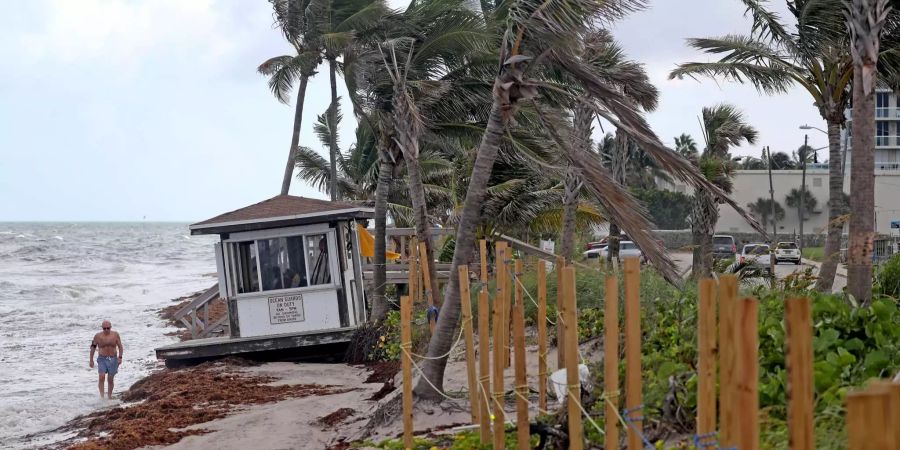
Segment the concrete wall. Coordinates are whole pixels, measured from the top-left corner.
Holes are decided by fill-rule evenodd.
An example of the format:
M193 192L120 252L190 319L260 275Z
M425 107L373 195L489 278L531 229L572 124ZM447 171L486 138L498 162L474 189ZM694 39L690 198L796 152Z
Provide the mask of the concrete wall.
M876 232L886 234L890 233L890 221L900 219L900 170L875 170L875 196ZM806 176L806 185L809 192L818 201L815 210L804 219L804 234L810 235L824 234L828 218L827 202L828 198L828 171L821 169L808 169ZM785 198L791 190L800 188L802 175L800 170L781 170L772 172L775 200L785 209L785 218L777 223L779 236L786 235L799 234L799 218L796 209L787 206ZM732 196L737 203L744 207L760 198L769 199L769 187L768 170L738 170L735 176ZM720 205L720 218L716 231L723 234L752 233L752 229L731 207ZM691 187L679 183L661 183L660 188L691 194ZM848 171L844 184L844 190L849 193L850 179ZM771 222L766 228L771 232Z

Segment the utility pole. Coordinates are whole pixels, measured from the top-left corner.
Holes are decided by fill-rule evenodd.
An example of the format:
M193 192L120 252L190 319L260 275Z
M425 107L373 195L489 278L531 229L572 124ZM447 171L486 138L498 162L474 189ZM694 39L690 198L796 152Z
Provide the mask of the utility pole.
M775 262L774 255L771 254L774 250L775 245L777 245L777 228L776 209L774 197L774 193L772 171L772 163L770 146L765 147L768 164L768 172L770 188L769 192L770 194L770 213L773 226L772 245L770 249L770 271L774 279Z
M800 221L799 228L800 232L799 245L801 253L804 247L804 222L805 204L806 184L805 184L807 160L808 154L808 134L805 134L804 145L801 151L802 176L801 183L799 217Z

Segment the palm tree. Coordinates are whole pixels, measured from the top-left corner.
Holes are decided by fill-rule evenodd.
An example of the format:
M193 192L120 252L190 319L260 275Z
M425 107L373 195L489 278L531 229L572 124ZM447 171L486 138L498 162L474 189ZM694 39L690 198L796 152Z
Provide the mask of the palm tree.
M775 201L774 202L770 199L760 197L755 202L747 205L748 209L757 217L760 219L764 227L766 227L770 219L776 222L784 219L785 215L785 211L779 202ZM774 217L771 215L774 207Z
M820 115L827 122L829 143L829 194L839 200L843 182L841 166L840 131L845 122L844 112L850 100L850 84L854 77L854 66L849 55L852 45L847 39L842 14L842 2L838 0L787 1L787 6L793 18L793 30L789 30L780 20L779 15L767 9L764 0L742 0L753 20L750 35L730 35L714 38L689 39L689 45L710 54L725 54L716 62L682 64L670 74L670 78L689 76L703 76L718 77L739 82L749 82L761 92L768 94L785 93L790 86L798 85L811 95ZM838 226L828 226L825 253L828 257L820 270L817 289L830 291L835 273L842 229ZM834 223L840 209L837 199L829 209L829 223ZM877 61L878 47L876 43L873 64ZM854 4L877 0L857 0Z
M729 151L731 147L740 145L743 141L754 145L758 133L755 128L749 125L743 115L736 107L726 104L721 104L716 106L703 108L702 113L703 134L706 145L699 159L700 170L707 179L726 193L730 193L732 189L733 167ZM717 199L711 192L695 189L691 224L694 248L693 277L705 277L710 275L712 267L712 239L719 216Z
M808 219L808 214L814 210L818 202L816 198L812 196L808 190L804 188L799 189L793 188L785 198L785 204L789 207L797 209L798 219L801 224ZM801 229L801 236L802 234L802 227Z
M270 0L274 10L273 15L278 26L287 41L294 47L296 54L277 56L264 61L258 68L258 72L269 77L269 88L279 101L285 104L289 103L291 90L299 78L299 84L289 153L282 181L281 195L287 195L291 184L296 152L299 142L299 134L301 129L306 90L309 78L315 74L315 68L322 62L316 39L310 39L308 23L304 18L303 12L308 1Z
M592 24L601 20L610 21L644 5L639 0L612 0L599 2L591 0L514 0L494 12L505 16L495 19L501 32L499 62L495 67L490 109L469 181L464 204L458 218L452 266L438 323L428 346L427 358L422 365L422 377L414 390L421 398L439 399L447 358L443 357L454 341L460 313L457 266L470 262L474 249L476 229L481 221L480 214L494 164L508 128L528 110L541 126L536 132L544 133L565 155L566 160L582 172L586 192L601 204L608 215L614 216L662 274L674 282L678 277L677 272L649 231L646 212L622 186L615 182L597 158L574 151L571 147L572 126L563 111L577 101L589 105L594 112L628 134L664 168L697 188L726 198L723 192L700 176L697 169L672 150L665 147L650 129L636 104L597 74L596 70L579 57L579 43ZM758 228L758 223L732 201L725 199ZM540 101L536 98L539 92L544 93Z
M692 136L686 133L683 133L679 136L675 137L675 150L680 154L686 158L691 159L698 157L697 145Z
M880 35L888 14L887 0L852 0L847 3L846 21L850 32L850 52L853 64L852 147L854 151L853 162L851 166L851 191L853 198L850 217L847 273L848 277L847 289L863 306L872 300L872 241L874 237L874 176L875 90L878 72L877 64L879 59ZM831 224L837 217L830 217L829 229L838 227ZM836 205L831 205L832 210L838 209Z

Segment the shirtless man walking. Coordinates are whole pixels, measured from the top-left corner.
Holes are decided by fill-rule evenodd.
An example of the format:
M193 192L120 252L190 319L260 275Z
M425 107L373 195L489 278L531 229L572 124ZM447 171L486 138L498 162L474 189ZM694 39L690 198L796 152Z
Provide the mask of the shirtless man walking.
M124 349L119 333L111 330L111 322L105 319L102 323L102 331L95 335L91 344L90 349L89 365L93 369L95 350L99 349L99 355L97 359L97 364L99 375L98 387L101 399L104 395L104 382L108 374L108 385L107 398L111 399L114 385L114 377L117 372L119 366L122 362L122 357Z

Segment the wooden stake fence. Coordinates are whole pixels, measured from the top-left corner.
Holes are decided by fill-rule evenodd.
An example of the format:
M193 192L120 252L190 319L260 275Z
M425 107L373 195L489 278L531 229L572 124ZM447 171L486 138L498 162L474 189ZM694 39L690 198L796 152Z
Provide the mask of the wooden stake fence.
M503 292L505 285L505 272L502 268L502 258L505 253L506 242L497 242L496 247L496 260L495 271L497 282L497 294L494 301L493 322L493 344L493 372L494 380L493 384L494 392L493 401L494 419L493 444L495 449L504 448L505 444L504 383L503 377L505 364L503 346L503 314L504 307L503 302L504 297Z
M458 269L462 314L463 318L462 322L465 344L467 378L469 391L471 416L473 424L479 424L479 407L476 368L472 314L471 306L469 276L468 265L461 265Z
M813 413L813 378L812 319L810 300L806 298L790 298L785 302L786 348L786 368L788 380L787 386L788 394L788 417L789 445L792 450L811 450L815 449Z
M403 435L404 445L407 448L413 448L412 386L411 378L412 374L411 336L412 308L412 302L410 296L401 296L401 346L402 352L401 356L402 360L402 402L404 431Z
M433 298L433 294L430 275L430 268L433 261L428 261L427 254L426 243L422 242L418 244L419 250L422 285L425 291L420 293L420 299L423 294L430 309L435 306ZM430 331L433 335L436 324L435 315L428 313L428 318ZM468 274L466 274L466 279L468 279Z
M698 409L697 426L697 435L702 436L710 435L716 431L716 309L716 282L711 279L702 279L699 286L698 325L698 394L697 405Z
M562 269L563 275L563 291L565 310L564 323L566 342L565 351L566 355L567 393L569 450L581 450L583 446L582 414L580 405L581 399L581 388L578 352L578 329L576 307L575 282L575 268L568 266Z
M758 357L758 303L756 299L750 298L743 298L737 302L735 311L736 315L735 342L738 353L736 360L735 384L736 388L733 404L735 409L737 436L736 434L737 448L743 450L759 450L759 404L758 381L759 362Z
M517 422L517 441L519 450L530 450L530 434L528 404L529 387L527 382L525 349L523 288L521 283L515 282L515 303L512 310L514 340L515 374L515 382ZM514 280L518 282L523 270L523 263L522 259L516 259L515 264Z
M562 270L565 266L564 258L557 256L555 267L557 279L556 306L557 314L558 317L563 317L564 305L562 291L563 293L563 277ZM558 326L557 327L557 370L566 367L565 362L565 352L561 350L565 348L565 333L563 327L557 322Z
M642 414L639 407L642 403L641 364L641 343L640 300L639 292L640 284L640 266L638 258L626 258L624 262L625 328L625 359L626 367L625 371L626 395L626 418L629 422L627 432L629 450L642 450L643 444L640 435L643 429L642 424L639 418Z
M488 298L487 247L486 242L483 238L480 242L481 258L481 280L482 284L478 301L479 327L479 373L481 390L478 397L480 405L480 442L485 445L491 442L491 405L489 399L491 394L490 381L490 348L489 313L490 309Z
M605 416L605 450L619 450L618 408L620 404L619 383L619 372L618 368L619 354L618 293L618 279L614 276L607 276L605 282L604 343L604 390L610 398L606 405Z
M736 436L734 410L734 392L735 386L734 379L736 360L736 351L734 337L735 322L734 317L734 310L737 294L737 278L732 275L724 275L719 278L720 285L719 300L719 339L720 387L720 417L719 446L725 448L735 447L737 443Z
M546 265L542 260L538 260L537 265L538 299L537 323L538 331L538 376L539 408L542 413L547 411L547 379L548 375L547 370L547 311Z
M502 326L503 330L503 340L504 368L509 368L511 364L511 335L510 331L512 324L512 318L511 314L513 290L512 286L513 278L510 274L513 268L513 264L512 260L513 254L513 249L507 245L504 249L503 263L501 268L505 273L504 281L503 318Z

